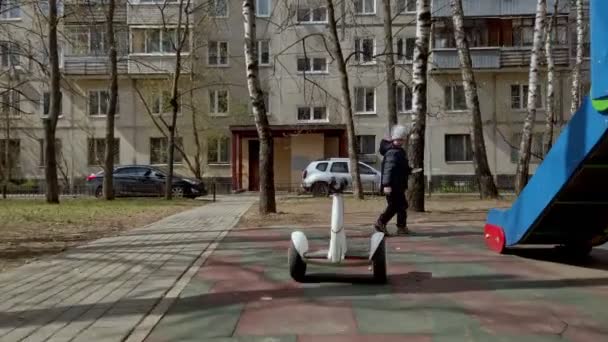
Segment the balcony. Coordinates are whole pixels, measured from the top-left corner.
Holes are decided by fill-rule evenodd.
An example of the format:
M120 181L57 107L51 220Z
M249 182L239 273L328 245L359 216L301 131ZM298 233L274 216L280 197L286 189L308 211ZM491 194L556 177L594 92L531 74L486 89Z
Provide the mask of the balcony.
M470 48L473 69L497 69L509 67L527 67L530 65L531 51L529 47L484 47L480 48ZM429 66L431 70L439 71L437 70L460 69L460 62L457 49L451 48L440 48L432 50L432 58ZM556 66L569 65L569 51L567 47L555 47L553 54ZM544 63L545 55L541 52L541 59Z
M486 17L505 16L528 15L535 15L536 9L536 1L526 0L463 0L463 7L464 15L468 17ZM452 17L450 0L432 0L432 6L431 11L434 17ZM554 6L555 0L547 0L548 9L548 13L552 13ZM567 6L563 0L559 7ZM567 8L562 11L568 12Z
M64 5L65 24L87 24L105 22L106 20L107 5L103 4L87 4L80 1L67 1ZM121 23L126 23L127 19L127 9L126 0L117 0L116 3L114 17L114 22Z
M179 1L173 2L168 2L162 5L154 2L140 2L140 0L131 0L127 6L127 23L130 25L177 25L179 18ZM182 18L182 24L194 22L191 13L187 19L185 15Z
M500 48L471 48L470 51L472 63L474 69L496 69L500 68L501 62L501 53ZM441 49L434 49L432 53L432 59L430 67L431 70L436 69L460 69L460 62L457 49Z
M130 54L128 61L128 74L170 74L175 72L175 55L170 54L168 55L157 55L135 54ZM191 65L192 65L190 56L182 54L182 59L181 63L182 73L189 73L192 69Z
M67 75L80 75L84 76L91 75L110 75L110 68L109 61L107 56L64 56L63 61L63 72ZM119 57L117 65L118 74L123 74L127 72L127 60Z

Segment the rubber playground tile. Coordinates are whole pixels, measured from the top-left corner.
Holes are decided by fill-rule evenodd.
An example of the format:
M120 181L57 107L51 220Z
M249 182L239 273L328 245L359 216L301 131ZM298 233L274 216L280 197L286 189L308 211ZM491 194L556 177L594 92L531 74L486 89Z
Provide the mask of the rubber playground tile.
M420 307L424 307L423 301L402 301L395 297L391 298L383 299L372 298L366 299L356 299L352 301L353 308L357 322L358 329L361 333L368 334L430 334L432 331L432 322L430 316Z
M431 336L405 335L386 334L380 335L330 335L326 336L312 335L302 335L298 336L298 342L401 342L405 341L410 342L432 342L433 340Z
M190 302L186 299L179 299L154 329L146 341L148 342L173 341L203 341L215 337L230 337L233 333L244 305L238 304L223 306L206 307L197 302Z
M266 301L250 302L243 311L234 335L301 334L354 334L357 330L352 308L348 302L338 302L326 301L314 302L303 299L273 299Z
M215 338L205 339L205 341L214 342L297 342L298 340L296 336L235 336L233 337L229 337ZM203 340L198 339L197 342L201 341Z

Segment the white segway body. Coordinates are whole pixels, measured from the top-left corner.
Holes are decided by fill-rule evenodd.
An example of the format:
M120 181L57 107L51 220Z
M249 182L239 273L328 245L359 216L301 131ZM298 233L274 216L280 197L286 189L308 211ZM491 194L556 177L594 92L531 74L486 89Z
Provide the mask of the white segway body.
M306 235L300 231L296 231L291 234L291 244L288 257L291 277L298 282L304 280L307 264L328 265L328 266L345 267L368 265L372 266L374 278L377 282L385 283L387 279L386 270L386 260L385 237L384 233L376 232L371 236L369 250L357 252L353 251L348 251L346 235L343 222L344 212L344 201L341 193L345 186L345 181L338 184L334 180L331 187L333 200L330 239L329 248L325 250L310 251L308 241Z

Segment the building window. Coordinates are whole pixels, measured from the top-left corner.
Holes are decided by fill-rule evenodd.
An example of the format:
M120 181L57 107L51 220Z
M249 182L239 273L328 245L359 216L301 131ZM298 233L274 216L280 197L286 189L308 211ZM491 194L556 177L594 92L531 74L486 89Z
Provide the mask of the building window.
M315 8L298 8L297 13L297 23L309 24L322 23L327 23L327 7L317 7Z
M225 164L229 163L230 155L230 139L227 137L220 137L218 138L210 138L208 141L208 164Z
M532 137L531 146L531 157L530 162L534 163L538 163L543 157L543 133L533 133ZM522 135L521 133L517 133L513 135L511 150L511 163L517 163L519 158L519 153Z
M373 38L356 38L355 41L355 60L361 64L372 63L375 61L374 54L375 56L375 42Z
M209 112L212 114L228 114L228 90L209 90Z
M256 11L256 16L261 17L268 17L270 16L271 8L271 0L256 0L256 5L255 3Z
M20 139L10 139L7 144L7 139L0 139L0 165L3 169L7 167L6 152L8 146L9 157L8 161L10 164L11 168L13 168L19 164L20 154Z
M88 166L96 166L103 165L105 158L105 149L106 145L105 142L105 138L88 138ZM115 138L113 146L114 154L114 164L118 165L120 161L120 142L118 138Z
M528 102L529 86L527 85L522 85L516 84L511 86L511 109L523 110L527 109ZM543 107L543 94L540 85L537 88L536 108L539 109Z
M414 12L415 13L417 9L416 6L416 0L397 0L397 12L400 13L410 12L410 13Z
M228 42L222 41L209 41L208 50L208 64L214 66L228 66Z
M270 64L270 41L268 40L258 40L257 44L257 48L259 65L262 66L269 66Z
M50 92L45 92L43 93L42 104L42 115L45 116L49 114L50 110ZM60 92L60 107L59 116L63 116L63 94L64 93Z
M167 90L159 90L152 93L151 98L151 102L149 106L151 113L157 115L172 113L172 107L170 102L171 98L171 92ZM178 109L177 113L180 114L182 106L181 103L182 99L179 95L177 99L178 105Z
M397 61L401 63L412 63L415 46L415 38L398 38L396 44L396 49L395 53L397 54Z
M512 21L513 29L513 46L533 46L534 33L535 19L526 18L524 19L516 19Z
M103 116L108 114L109 106L109 92L104 90L96 90L92 91L89 91L89 97L88 101L89 107L89 115L94 116ZM116 109L116 113L119 113L119 102L117 97Z
M413 107L413 100L412 93L409 87L402 85L396 87L396 95L397 111L400 113L404 113L412 111Z
M214 0L212 1L211 2L211 6L210 15L213 17L228 17L228 0Z
M67 33L68 41L68 49L67 54L75 56L98 55L102 55L106 54L105 27L78 27L69 29Z
M298 57L297 62L297 72L314 73L327 73L328 71L327 59L324 57L313 57L315 58Z
M165 30L161 28L133 28L131 32L132 37L131 40L132 47L131 51L134 53L159 53L170 54L175 53L175 47L180 44L177 38L177 28L169 28ZM182 52L185 53L189 52L189 39L186 40L182 48ZM180 30L180 35L184 35L185 29Z
M4 115L8 114L12 116L19 116L21 113L21 102L20 104L21 97L20 92L16 89L9 89L0 91L0 109L2 114Z
M163 164L168 164L168 137L162 137L160 138L150 138L150 164L156 165ZM175 137L174 156L174 163L182 163L183 158L181 154L175 146L183 146L181 137Z
M22 0L4 0L0 2L0 19L19 19L21 16L21 10L19 2Z
M375 88L365 87L356 87L355 90L355 109L356 113L375 113L376 109L375 100L376 96Z
M360 15L365 14L363 15L375 14L375 10L376 2L375 0L355 0L354 4L355 6L355 13Z
M19 47L17 44L10 42L4 41L0 43L0 67L4 68L8 68L19 65Z
M323 121L327 121L327 114L326 107L320 106L311 106L309 107L298 107L297 111L297 115L298 121L313 122Z
M452 85L444 87L444 102L446 110L450 111L467 110L464 88L462 85Z
M45 150L46 146L45 139L38 139L39 146L40 152L39 160L40 164L39 163L40 168L45 166ZM55 139L55 150L56 160L59 165L63 164L62 161L63 157L62 152L62 143L60 139Z
M471 140L469 134L449 134L445 136L445 162L469 162L473 160Z
M366 155L367 154L375 154L376 149L375 142L375 136L373 135L358 135L357 138L357 148L358 154Z

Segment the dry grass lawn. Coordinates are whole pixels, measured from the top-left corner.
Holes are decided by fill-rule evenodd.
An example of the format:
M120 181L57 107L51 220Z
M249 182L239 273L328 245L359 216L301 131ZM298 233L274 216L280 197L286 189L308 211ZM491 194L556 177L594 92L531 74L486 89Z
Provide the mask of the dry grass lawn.
M202 201L176 199L171 201L155 198L149 199L136 198L132 199L118 199L110 202L94 199L65 199L58 205L48 205L41 199L18 199L0 200L0 271L15 267L44 256L58 253L72 246L103 237L114 235L126 230L149 224L165 217L204 204Z

